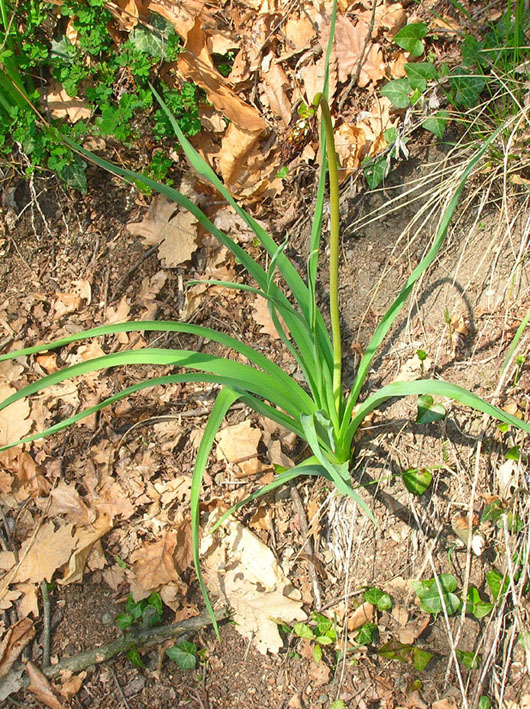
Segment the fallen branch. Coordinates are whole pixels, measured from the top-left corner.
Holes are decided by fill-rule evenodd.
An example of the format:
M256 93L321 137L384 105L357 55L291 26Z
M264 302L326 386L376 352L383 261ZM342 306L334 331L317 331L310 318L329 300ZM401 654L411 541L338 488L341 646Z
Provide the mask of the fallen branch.
M43 673L50 678L56 678L61 672L68 671L77 673L95 664L109 660L122 652L126 652L132 648L143 649L158 645L168 639L177 638L182 635L196 632L206 626L210 625L212 621L208 613L205 612L197 616L175 623L149 628L129 631L110 643L63 659L55 665L42 668ZM230 613L226 608L215 612L216 620L220 621L229 617Z

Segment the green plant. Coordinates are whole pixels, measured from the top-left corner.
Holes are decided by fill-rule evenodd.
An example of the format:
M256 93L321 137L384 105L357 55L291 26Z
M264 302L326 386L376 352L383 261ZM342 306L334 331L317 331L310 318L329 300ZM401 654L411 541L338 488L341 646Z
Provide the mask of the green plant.
M173 131L163 111L153 111L153 99L147 82L155 76L162 61L173 61L181 50L181 40L170 23L158 15L151 14L148 27L138 24L120 46L112 41L107 25L113 19L104 0L64 0L56 12L51 12L44 0L23 0L14 4L9 0L0 0L0 152L11 153L14 143L23 155L26 175L38 170L53 170L68 185L86 193L86 164L79 154L63 141L64 135L78 142L90 135L113 139L128 145L139 135L139 127L159 138L173 137ZM46 113L47 107L38 90L39 76L43 77L43 88L54 78L70 98L76 98L86 109L87 117L72 124L47 117L55 131L42 130L37 112ZM200 131L199 104L204 97L194 85L188 83L179 88L170 89L163 84L159 87L185 133L189 135ZM171 163L166 153L163 158L154 153L147 175L158 180L165 179ZM74 45L65 33L61 17L69 18L69 29L77 34Z
M475 33L460 32L462 42L461 63L452 69L446 64L436 66L429 55L426 61L405 63L405 77L389 81L381 90L381 94L389 99L397 109L420 107L421 126L442 140L451 114L447 109L441 109L425 118L424 106L427 93L435 88L444 93L447 101L453 108L452 116L466 124L473 123L472 136L483 140L491 131L491 125L497 126L521 109L524 104L524 83L530 76L528 60L526 33L530 27L530 12L523 0L507 3L506 11L497 22L490 23L485 32L475 26ZM406 25L394 36L394 42L415 57L422 57L425 49L424 39L429 32L428 26L421 22ZM390 168L389 156L383 156L370 161L365 168L365 177L370 188L377 187L388 173ZM497 159L501 157L497 147L492 145L489 154ZM471 16L459 4L459 9L466 14L468 25L473 23ZM483 120L482 111L489 120ZM394 141L387 139L390 146Z
M305 381L305 387L257 350L231 336L201 326L177 322L129 322L99 327L52 342L1 355L0 361L62 347L83 339L134 331L182 332L204 337L242 356L248 363L200 352L155 348L118 352L67 367L21 389L0 404L0 410L51 385L85 373L122 365L146 364L178 367L186 371L151 379L134 385L46 430L10 444L15 445L54 433L134 392L153 386L177 382L207 382L221 387L210 415L197 453L192 480L191 504L194 563L207 608L212 610L201 575L199 555L199 505L203 475L215 437L229 408L238 400L259 414L273 420L299 436L311 450L311 455L291 469L278 474L272 483L262 487L223 515L216 526L242 505L279 487L300 476L321 476L333 485L340 494L351 496L373 520L369 508L360 496L350 473L355 433L367 415L386 401L395 397L431 395L449 397L530 433L529 425L458 386L442 381L423 380L390 383L360 401L362 389L379 346L400 312L415 284L438 254L467 178L498 133L494 133L471 158L461 174L457 189L447 207L434 242L421 262L417 265L376 329L360 362L350 393L345 392L342 385L342 354L338 291L339 229L339 202L337 168L331 119L325 95L327 88L327 79L322 93L315 98L314 106L321 109L323 121L322 162L305 282L284 252L287 242L278 246L258 222L239 206L209 165L195 150L157 92L153 90L168 118L192 167L215 187L252 230L270 259L267 271L243 249L213 224L199 207L175 189L137 173L115 166L82 148L66 137L65 141L83 157L131 183L139 182L171 199L192 213L203 227L231 251L257 285L212 281L218 285L258 295L266 300L272 318L281 340L296 362ZM329 294L331 333L326 329L324 318L317 305L317 277L327 173L329 177L331 209ZM276 282L276 275L281 276L287 288L287 294Z
M152 592L148 598L135 602L131 594L129 596L126 605L126 609L116 617L116 623L121 630L125 630L133 625L139 625L144 628L150 628L160 623L163 615L163 606L161 598L157 592Z
M294 625L292 629L294 633L297 637L315 641L313 652L313 657L316 663L321 662L322 656L322 647L336 643L337 639L337 633L335 623L330 619L314 611L312 617L313 624L303 623L299 622Z
M423 671L434 655L427 651L407 643L402 643L395 640L391 640L381 647L378 651L378 655L387 659L396 660L403 663L412 663L415 668L419 671Z
M197 645L188 641L182 641L179 643L174 645L166 650L166 654L171 660L175 662L180 669L185 670L195 669L197 663L197 659L204 660L207 649L199 650L198 649Z
M413 588L420 600L420 606L423 611L436 616L444 610L450 616L459 611L464 600L457 595L458 589L457 579L451 574L441 574L437 577L421 581L412 581ZM467 591L467 595L465 599L465 612L479 619L489 614L493 610L495 603L483 601L477 588L470 586ZM496 601L499 596L492 592Z

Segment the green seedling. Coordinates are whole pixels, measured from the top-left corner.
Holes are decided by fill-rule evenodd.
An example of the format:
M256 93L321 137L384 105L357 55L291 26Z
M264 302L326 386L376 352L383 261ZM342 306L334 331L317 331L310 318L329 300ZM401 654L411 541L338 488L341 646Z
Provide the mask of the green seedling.
M420 362L420 375L422 379L424 376L424 363L428 357L427 352L421 349L416 350L416 354Z
M292 630L297 637L315 641L313 652L313 658L318 664L322 658L322 647L329 645L335 644L337 640L337 631L336 624L330 619L314 611L312 617L314 625L299 622L294 625Z
M204 660L206 649L199 651L196 644L187 641L183 641L174 645L166 650L166 654L171 660L175 662L180 669L185 670L194 670L197 664L197 659Z
M365 622L359 629L357 633L355 638L355 642L360 645L366 646L370 645L374 643L376 639L378 631L377 625L370 622Z
M410 644L401 643L393 639L381 647L378 651L378 655L387 659L397 660L399 662L411 664L419 671L424 671L427 665L434 655L427 651Z
M435 403L434 399L430 394L425 394L418 397L416 423L421 424L428 424L442 419L445 417L446 413L445 407L439 403Z
M128 598L125 612L120 613L116 618L116 623L123 632L128 628L134 625L138 625L144 628L150 628L160 623L163 615L163 606L161 598L157 592L152 592L148 598L135 602L131 594Z
M3 449L51 435L137 391L159 385L200 381L219 389L196 455L191 490L192 541L194 564L204 599L217 631L217 626L201 572L199 553L200 502L203 477L215 438L229 409L238 401L296 434L312 453L291 469L276 475L272 482L260 488L224 514L213 529L243 505L300 477L322 477L340 494L353 498L370 519L374 519L351 474L355 435L366 416L391 398L422 395L448 397L530 433L530 426L461 387L439 380L393 382L359 399L377 351L404 306L414 286L438 255L466 182L489 147L498 137L500 128L483 143L461 171L457 187L444 212L433 243L379 323L360 362L350 392L343 387L338 271L340 250L338 173L332 122L326 97L327 79L322 93L315 97L313 107L322 114L321 167L305 279L285 254L286 242L279 246L258 222L238 204L204 158L194 148L154 87L152 91L165 113L193 170L216 188L250 228L268 258L267 270L214 224L199 207L174 188L108 162L63 136L63 140L83 158L132 184L139 182L187 209L201 225L231 251L254 284L214 281L207 282L264 298L281 341L296 363L299 371L292 376L258 350L230 335L197 325L171 321L143 321L110 324L0 356L1 361L64 347L83 340L125 332L187 333L207 339L238 355L237 359L189 350L151 347L114 353L66 367L22 388L0 403L1 410L24 398L73 377L120 366L149 365L174 368L174 372L140 382L40 432L11 443ZM330 332L317 301L318 262L322 233L327 176L330 190L329 279ZM329 66L336 10L335 6L326 57Z
M522 355L517 355L515 360L516 364L516 368L514 376L513 384L515 387L518 385L519 379L521 375L521 371L526 361L526 356Z
M369 603L377 607L381 611L386 611L392 609L392 601L390 596L382 591L376 587L367 587L364 593L364 600Z
M454 593L457 589L458 583L455 577L450 574L442 574L437 577L423 581L412 581L413 588L420 600L420 607L425 612L436 616L445 609L447 615L454 615L460 608L461 602L458 596Z
M473 652L469 651L462 651L457 648L456 653L458 658L467 669L474 670L478 669L482 661L481 656Z
M489 614L494 607L494 604L489 602L483 601L477 588L472 586L468 588L466 604L466 613L473 615L477 620Z
M402 475L405 486L409 492L417 496L421 496L429 487L432 481L432 474L431 469L427 468L417 469L412 468L405 471Z

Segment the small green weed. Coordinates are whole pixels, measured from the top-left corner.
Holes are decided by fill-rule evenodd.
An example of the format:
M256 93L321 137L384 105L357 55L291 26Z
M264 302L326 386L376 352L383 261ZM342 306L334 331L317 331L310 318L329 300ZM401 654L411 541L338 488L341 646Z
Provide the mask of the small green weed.
M161 62L174 60L181 50L181 41L170 22L152 13L148 28L138 24L119 47L113 43L107 26L112 18L104 0L64 0L57 11L51 11L49 5L41 0L28 0L14 4L7 0L0 0L0 76L0 152L9 153L15 143L27 158L25 173L29 174L38 169L54 170L66 184L86 192L86 162L61 139L66 137L79 142L90 136L112 139L128 146L147 131L157 138L173 138L174 132L164 110L154 110L152 95L148 82L154 78ZM89 116L72 124L46 117L58 133L42 131L34 106L45 115L46 107L32 77L42 76L45 87L51 78L58 82L69 96L83 102ZM162 84L159 89L186 136L200 132L199 104L205 96L192 84L186 83L177 90ZM165 179L173 162L158 150L145 174L156 180ZM76 32L75 46L65 34L61 17L70 18L70 30Z
M432 615L436 618L444 609L448 616L454 615L462 608L463 599L458 595L458 580L451 574L441 574L435 578L421 581L412 581L413 588L420 600L420 606L423 611ZM465 603L465 612L479 619L489 614L495 608L495 603L483 601L477 588L469 586ZM487 579L493 599L497 601L501 593L499 584L503 582L503 578L496 572L489 572Z
M405 63L406 77L389 81L381 90L381 94L389 99L396 109L416 109L419 116L423 116L428 95L437 90L441 91L454 112L442 108L433 115L421 118L422 127L442 140L450 117L466 124L473 123L473 137L484 139L497 126L524 106L524 87L530 76L526 35L530 25L530 13L524 0L516 0L515 4L508 2L506 11L498 21L490 23L485 31L475 28L478 35L461 32L462 46L461 63L452 69L446 64L436 66L429 56L426 61ZM406 25L394 36L394 43L415 57L421 57L425 52L425 39L430 32L427 24L420 22ZM389 173L394 141L385 135L390 148L386 156L367 161L364 174L370 188L377 187ZM502 156L493 144L489 151L492 158L499 160ZM484 110L488 120L473 121ZM472 20L466 11L467 19Z
M195 669L198 660L204 662L206 655L206 649L199 650L196 644L187 641L183 641L174 645L166 650L166 654L171 660L175 662L180 669L185 670L190 670Z
M159 624L162 619L163 613L163 606L161 598L157 592L152 592L148 598L135 602L132 595L129 595L126 605L126 610L116 617L116 625L123 631L132 626L137 625L143 628L149 628Z

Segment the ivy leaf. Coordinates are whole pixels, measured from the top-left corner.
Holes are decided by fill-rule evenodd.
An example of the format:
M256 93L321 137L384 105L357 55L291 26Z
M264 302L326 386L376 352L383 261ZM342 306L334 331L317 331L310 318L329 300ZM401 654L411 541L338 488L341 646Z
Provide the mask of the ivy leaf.
M129 659L135 666L143 668L145 666L137 649L135 648L131 648L127 653L127 655Z
M433 657L433 654L425 650L415 647L413 647L412 652L412 657L413 665L417 671L424 671L427 665Z
M425 119L422 124L424 128L440 139L443 137L449 117L449 112L445 110L441 110L434 115Z
M402 78L388 82L381 90L381 94L389 99L395 107L403 109L408 107L410 104L410 93L412 89L410 82L408 78Z
M313 658L316 664L320 663L322 656L322 649L320 645L316 644L313 651Z
M312 630L309 626L304 623L298 622L293 627L294 632L297 637L309 639L313 639L315 636Z
M475 616L475 618L479 619L489 614L493 608L494 604L481 600L478 589L474 587L470 587L467 594L466 613L469 613Z
M492 596L496 601L505 594L509 584L507 577L505 580L501 573L494 569L487 572L486 576L486 580Z
M412 23L405 26L395 35L394 40L400 47L414 56L421 56L424 50L424 44L421 40L425 37L428 31L428 27L425 23L419 22L421 23Z
M434 578L424 581L412 581L413 588L420 599L420 606L423 611L436 616L443 610L444 604L448 615L454 615L460 607L461 603L459 598L453 593L457 588L457 580L452 574L441 574L438 578L440 592Z
M382 157L374 161L370 161L364 168L364 176L368 185L369 189L375 189L381 184L387 175L389 170L389 166L385 157Z
M476 104L485 86L485 80L483 77L467 73L461 68L457 68L452 73L450 81L452 100L459 106L466 108L473 108Z
M167 649L166 653L170 659L174 661L180 669L187 670L194 669L196 665L197 646L195 644L184 641L179 644Z
M402 474L404 484L408 491L415 495L420 496L428 489L432 481L432 473L426 468L421 469L409 469Z
M456 654L458 658L466 668L473 670L477 670L482 660L481 656L469 651L462 651L457 649Z
M361 645L367 645L371 644L374 640L376 631L377 631L377 627L374 623L367 622L361 627L355 639L355 642Z
M446 414L445 407L441 404L435 404L432 395L420 395L417 404L418 408L417 412L416 423L421 424L426 424L434 422L444 418Z
M405 64L405 69L412 89L419 89L420 93L426 90L428 82L438 78L438 73L435 66L429 62L420 62L422 63Z

